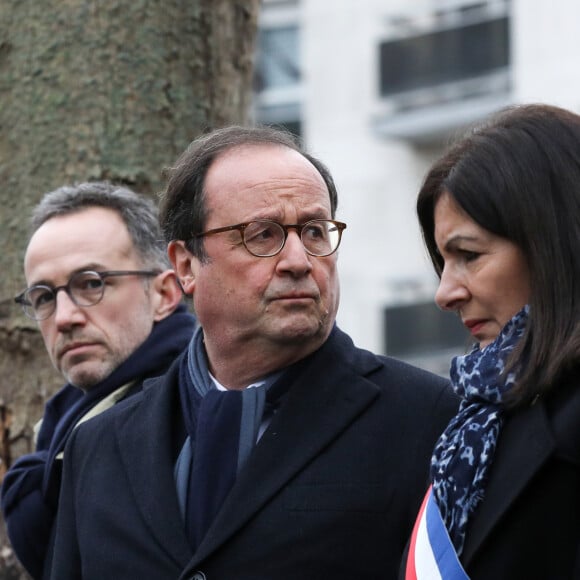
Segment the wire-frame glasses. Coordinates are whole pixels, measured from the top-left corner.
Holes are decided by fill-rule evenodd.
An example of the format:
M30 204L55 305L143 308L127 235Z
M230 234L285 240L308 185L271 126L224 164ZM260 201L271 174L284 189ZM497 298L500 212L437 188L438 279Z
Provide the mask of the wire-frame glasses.
M104 271L100 272L87 270L74 273L65 285L54 287L42 284L34 285L26 289L14 299L16 303L20 304L26 316L38 321L46 319L52 315L56 308L56 298L59 291L64 290L72 301L78 306L85 307L96 305L102 300L105 290L105 279L109 277L128 276L141 276L152 277L159 274L159 270L124 270Z

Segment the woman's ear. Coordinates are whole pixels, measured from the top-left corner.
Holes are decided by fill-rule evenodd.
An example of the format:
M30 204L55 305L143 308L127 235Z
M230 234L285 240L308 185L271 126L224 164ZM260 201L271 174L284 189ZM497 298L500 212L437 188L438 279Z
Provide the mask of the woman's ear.
M185 294L189 295L193 294L195 283L195 274L199 261L186 247L184 241L179 240L170 242L168 246L168 256L173 266L179 282Z

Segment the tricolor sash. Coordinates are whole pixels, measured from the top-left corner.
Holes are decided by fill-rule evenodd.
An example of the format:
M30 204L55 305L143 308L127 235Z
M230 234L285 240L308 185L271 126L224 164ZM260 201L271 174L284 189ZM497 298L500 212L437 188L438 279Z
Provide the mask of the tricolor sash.
M470 580L460 562L440 514L430 487L427 492L418 515L411 538L406 567L405 580Z

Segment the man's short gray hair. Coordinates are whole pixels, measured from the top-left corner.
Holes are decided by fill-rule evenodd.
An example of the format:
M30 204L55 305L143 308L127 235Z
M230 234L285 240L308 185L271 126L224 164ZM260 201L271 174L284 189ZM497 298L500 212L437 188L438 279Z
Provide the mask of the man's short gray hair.
M92 207L100 207L113 210L120 216L126 226L135 249L144 267L164 270L171 267L167 256L166 247L159 224L157 207L152 200L125 187L107 182L101 181L63 186L45 194L33 211L31 218L31 235L50 218L76 213Z

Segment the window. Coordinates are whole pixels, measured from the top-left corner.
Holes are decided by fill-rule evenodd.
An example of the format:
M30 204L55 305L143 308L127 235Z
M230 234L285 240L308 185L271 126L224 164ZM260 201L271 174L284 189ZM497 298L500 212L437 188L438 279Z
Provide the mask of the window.
M510 0L492 0L473 2L466 0L434 0L434 10L428 11L409 5L407 14L391 13L385 20L385 35L378 47L379 56L378 79L379 99L375 116L375 125L377 132L391 139L402 139L421 147L439 146L447 142L459 131L489 114L513 102L512 83Z
M459 27L440 30L408 38L383 42L380 47L380 92L383 97L411 90L433 87L448 83L483 77L489 74L506 70L509 65L509 22L507 17L504 17Z
M392 26L388 37L379 46L380 75L379 79L380 97L388 99L394 99L403 108L409 108L502 91L509 90L510 54L510 33L509 0L456 5L452 8L395 20L399 26Z
M300 29L298 25L297 6L291 3L289 8L286 2L279 5L275 3L266 3L263 7L258 35L254 82L254 109L256 121L263 123L283 126L297 135L301 135L301 101L302 79L300 57Z
M384 311L384 331L385 351L388 355L405 360L428 370L447 376L450 360L452 356L464 354L472 341L468 333L457 316L450 312L442 311L437 308L433 302L425 302L387 307Z
M297 25L284 27L264 29L258 32L258 48L255 81L255 88L258 93L268 90L283 88L291 88L300 84L300 69L298 55L299 33Z

